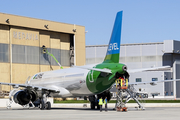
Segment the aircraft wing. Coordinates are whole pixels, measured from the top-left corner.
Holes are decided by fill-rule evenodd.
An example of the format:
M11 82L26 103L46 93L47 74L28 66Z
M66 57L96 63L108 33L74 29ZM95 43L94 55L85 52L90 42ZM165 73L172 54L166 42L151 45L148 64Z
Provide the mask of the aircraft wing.
M33 88L39 90L44 90L54 92L59 92L61 91L53 88L51 88L39 86L30 85L26 84L20 84L8 83L0 82L0 85L6 85L13 86L15 88L23 87L24 88Z
M89 67L81 66L74 66L76 67L84 69L92 70L106 73L112 73L111 70L107 69L102 69Z
M172 80L164 80L156 81L144 82L140 82L130 83L129 81L128 85L143 85L148 84L153 85L157 85L157 83L166 82L179 81L180 81L180 79L174 79Z
M161 67L155 67L149 68L135 69L127 70L128 73L143 72L144 71L155 71L166 70L170 70L172 68L169 66L163 66Z

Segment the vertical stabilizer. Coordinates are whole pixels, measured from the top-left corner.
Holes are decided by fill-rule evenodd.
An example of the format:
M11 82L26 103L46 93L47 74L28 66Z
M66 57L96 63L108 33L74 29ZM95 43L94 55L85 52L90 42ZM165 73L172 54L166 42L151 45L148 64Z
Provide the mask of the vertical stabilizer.
M110 40L107 51L106 56L104 60L104 63L119 63L120 46L121 36L121 31L122 21L122 17L123 11L121 11L117 13L113 29Z

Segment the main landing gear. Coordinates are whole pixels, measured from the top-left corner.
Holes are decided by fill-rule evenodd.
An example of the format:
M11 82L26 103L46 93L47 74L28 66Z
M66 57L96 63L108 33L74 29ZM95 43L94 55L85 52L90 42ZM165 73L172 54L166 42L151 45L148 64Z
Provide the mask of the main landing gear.
M91 109L95 109L95 108L97 105L97 97L96 99L95 95L91 95L93 96L89 96L89 100L91 104L90 105Z
M106 91L100 94L89 96L89 100L91 104L90 105L91 109L95 109L97 106L98 111L100 108L99 104L98 106L98 101L102 96L103 100L107 97L107 101L109 101L110 100L112 95L111 94L109 90Z
M39 108L42 110L46 110L44 109L49 110L51 109L51 104L48 100L47 102L47 97L45 93L41 99L40 97L40 101Z

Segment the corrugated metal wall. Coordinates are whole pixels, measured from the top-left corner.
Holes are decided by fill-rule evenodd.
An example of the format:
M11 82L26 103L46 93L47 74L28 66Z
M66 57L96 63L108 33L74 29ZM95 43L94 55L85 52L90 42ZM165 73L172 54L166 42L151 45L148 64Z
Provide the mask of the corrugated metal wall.
M156 43L152 44L141 44L125 45L121 45L120 52L120 63L124 63L125 64L131 69L140 68L153 67L158 66L162 66L163 52L163 43L154 44ZM86 49L86 64L89 64L100 63L103 61L106 54L107 49L107 45L105 46L87 46Z

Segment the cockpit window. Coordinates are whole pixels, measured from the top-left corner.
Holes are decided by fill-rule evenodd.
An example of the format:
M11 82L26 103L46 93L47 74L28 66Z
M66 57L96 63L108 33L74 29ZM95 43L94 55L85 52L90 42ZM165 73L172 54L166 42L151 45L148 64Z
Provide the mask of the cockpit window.
M37 74L32 78L35 79L41 79L44 73L39 73L41 74Z

